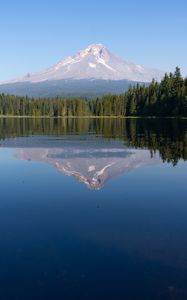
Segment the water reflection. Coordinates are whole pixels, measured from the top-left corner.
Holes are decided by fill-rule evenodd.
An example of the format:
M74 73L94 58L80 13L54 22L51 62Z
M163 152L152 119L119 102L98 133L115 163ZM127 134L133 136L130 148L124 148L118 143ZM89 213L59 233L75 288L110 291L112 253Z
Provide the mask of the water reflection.
M156 164L166 161L176 165L180 159L187 160L187 124L186 120L182 120L162 119L158 120L150 119L15 119L0 119L0 146L17 148L16 158L37 161L48 163L56 167L56 169L66 175L75 177L78 181L83 182L89 189L101 189L108 180L133 169L143 166Z
M36 118L36 119L0 118L0 144L3 145L3 140L10 138L38 135L47 136L55 136L59 137L73 135L77 135L78 140L85 140L90 135L97 137L102 137L106 139L119 139L131 148L144 149L148 149L153 156L156 151L158 151L163 161L171 162L175 165L180 159L187 160L187 120L167 119L44 119Z
M98 190L102 188L107 181L121 174L123 174L133 169L148 165L152 165L160 162L161 161L156 155L152 159L148 150L137 150L128 148L120 141L106 141L100 138L95 140L93 139L80 142L74 142L66 140L62 141L57 139L50 139L50 143L54 146L49 148L21 148L16 150L16 157L20 159L44 162L48 163L56 167L57 170L68 176L73 176L80 182L84 183L88 188ZM57 149L54 144L59 144ZM32 144L34 144L34 140L32 137Z

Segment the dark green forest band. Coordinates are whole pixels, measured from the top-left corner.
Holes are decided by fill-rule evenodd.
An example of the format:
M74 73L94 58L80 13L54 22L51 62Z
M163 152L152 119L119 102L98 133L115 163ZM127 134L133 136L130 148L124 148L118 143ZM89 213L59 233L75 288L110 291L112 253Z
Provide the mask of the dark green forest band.
M154 116L177 117L183 116L187 118L187 79L183 79L180 72L180 69L177 67L174 74L170 73L165 75L161 83L158 83L153 80L149 86L137 85L129 88L127 92L121 95L108 95L104 96L100 99L88 100L76 98L70 99L63 99L59 97L53 98L48 98L34 99L26 97L20 97L12 95L0 94L0 116L28 116L67 117L81 117L85 116L102 117L115 117L138 116Z

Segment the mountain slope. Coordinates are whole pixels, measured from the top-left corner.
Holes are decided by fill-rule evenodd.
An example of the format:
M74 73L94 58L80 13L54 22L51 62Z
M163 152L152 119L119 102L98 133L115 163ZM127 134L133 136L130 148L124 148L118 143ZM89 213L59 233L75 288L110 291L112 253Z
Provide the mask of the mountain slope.
M32 74L27 74L26 76L9 81L0 83L0 92L6 92L20 95L41 96L68 95L68 93L74 95L80 93L80 85L82 94L94 94L92 93L102 94L112 92L120 93L125 91L129 85L138 82L142 82L146 83L150 82L153 78L159 81L163 77L163 72L153 69L147 69L142 66L127 62L111 53L103 44L93 44L78 53L77 55L68 57L60 61L51 67L43 71ZM125 88L120 88L123 84Z
M28 96L37 98L38 97L51 97L60 96L68 98L73 97L77 97L91 99L107 94L122 94L128 89L129 85L133 85L137 83L126 80L115 81L109 80L89 80L57 80L45 81L37 83L23 82L14 83L10 84L0 85L0 92L21 96Z
M6 82L6 83L25 82L29 82L36 83L44 81L70 79L78 80L83 79L91 79L114 80L125 80L145 82L150 82L154 78L159 81L163 75L163 72L153 69L147 69L142 66L127 62L116 56L107 49L104 45L100 44L94 44L89 46L85 49L81 51L76 55L72 57L71 56L58 62L57 64L43 71L33 74L27 74L25 77Z

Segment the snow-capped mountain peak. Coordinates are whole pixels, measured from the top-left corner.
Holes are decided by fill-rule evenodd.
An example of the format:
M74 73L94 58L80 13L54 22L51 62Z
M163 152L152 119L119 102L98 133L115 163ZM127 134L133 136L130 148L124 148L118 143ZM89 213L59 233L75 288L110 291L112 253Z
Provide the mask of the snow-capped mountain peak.
M153 78L159 81L163 76L163 72L153 69L149 69L137 64L131 63L124 60L116 56L112 53L102 44L98 43L99 44L92 44L77 53L76 55L67 57L51 67L43 71L36 73L27 75L22 78L17 79L6 83L28 82L33 83L46 82L44 81L69 80L93 79L100 80L124 80L144 82L150 82Z
M101 44L92 44L85 48L86 49L80 51L77 55L71 57L71 56L65 59L58 62L55 66L55 70L58 70L65 66L68 66L68 71L70 71L70 66L74 64L80 63L84 64L84 61L87 60L87 67L90 68L96 68L97 64L101 64L105 66L107 68L111 70L115 71L112 67L107 64L107 60L108 61L110 57L110 53L109 52L105 46ZM81 78L77 78L80 79L87 79L87 77L84 78L84 76ZM74 80L75 79L77 77L73 76ZM94 75L90 77L94 78Z
M79 52L81 57L85 57L87 55L92 54L96 56L101 55L106 48L103 44L92 44L90 45L86 48L83 50Z

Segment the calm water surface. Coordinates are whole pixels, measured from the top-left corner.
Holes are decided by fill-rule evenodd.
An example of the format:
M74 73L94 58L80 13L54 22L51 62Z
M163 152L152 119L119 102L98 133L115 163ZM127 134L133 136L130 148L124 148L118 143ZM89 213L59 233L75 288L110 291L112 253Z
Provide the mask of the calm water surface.
M187 143L187 120L118 120L112 119L98 120L16 119L0 119L0 300L8 300L89 299L128 300L187 299Z

